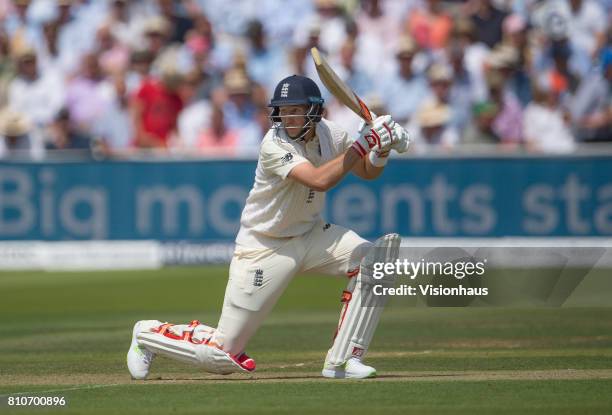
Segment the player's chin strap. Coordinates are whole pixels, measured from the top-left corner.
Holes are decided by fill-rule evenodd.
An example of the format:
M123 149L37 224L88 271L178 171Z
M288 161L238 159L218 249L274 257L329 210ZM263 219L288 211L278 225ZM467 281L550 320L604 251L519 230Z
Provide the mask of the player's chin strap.
M255 361L243 353L236 356L232 356L222 350L217 345L211 344L210 340L215 329L194 320L188 325L176 325L167 323L148 331L137 334L137 338L139 345L154 353L164 355L173 359L200 366L207 372L218 374L227 374L242 371L251 372L255 370Z
M394 262L399 256L399 250L401 239L398 234L388 234L378 239L370 249L361 263L358 274L352 278L342 297L343 306L338 327L332 347L328 352L325 365L342 366L350 357L363 358L366 354L384 307L387 301L387 296L375 296L373 287L377 285L390 286L394 284L393 275L377 280L373 278L373 264L384 262Z

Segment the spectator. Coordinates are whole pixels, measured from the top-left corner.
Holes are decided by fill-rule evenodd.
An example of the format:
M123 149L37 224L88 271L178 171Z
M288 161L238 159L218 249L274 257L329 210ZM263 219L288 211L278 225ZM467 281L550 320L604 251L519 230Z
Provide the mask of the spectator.
M450 63L450 71L452 74L452 86L450 92L450 98L453 114L451 121L462 135L471 122L473 105L477 102L478 92L473 79L464 64L464 54L457 41L450 42L447 52Z
M223 106L223 112L225 116L225 122L230 129L235 129L244 128L244 125L255 123L256 106L253 100L253 86L251 82L243 71L239 69L232 69L225 74L224 81L224 86L225 98Z
M239 141L239 134L238 130L232 128L227 125L225 121L223 108L218 106L213 106L211 113L211 117L208 128L203 131L198 138L198 147L200 151L206 154L220 156L231 156L236 155Z
M408 18L407 26L408 32L419 46L424 49L441 49L446 46L452 27L452 19L445 9L441 4L440 0L427 0L422 7L413 9Z
M462 56L462 65L469 75L470 83L472 87L472 96L475 101L484 101L487 97L487 90L484 72L485 61L490 52L490 48L476 38L476 33L474 25L472 21L468 19L458 19L455 24L453 31L453 47L456 61L458 60L457 56ZM454 68L457 73L463 73Z
M199 134L204 130L209 128L209 124L211 117L211 105L209 99L203 99L197 92L202 81L202 75L198 72L191 72L187 77L185 86L183 89L183 98L185 105L184 109L180 112L177 122L179 135L181 139L179 146L186 149L197 148ZM186 91L192 92L190 97L185 96Z
M401 38L402 20L406 14L409 1L400 2L405 8L398 13L392 6L391 2L380 0L362 0L355 17L356 28L358 32L356 42L357 53L356 58L357 66L368 73L371 77L378 76L383 72L386 63L393 58L397 49L397 41ZM380 59L372 60L373 55L379 56Z
M64 69L61 65L59 45L59 24L54 20L42 24L42 40L35 45L36 52L39 60L39 65L42 71L56 71L63 74Z
M287 64L282 49L269 47L264 28L261 22L257 20L252 20L249 24L246 31L246 36L249 42L247 56L247 68L249 77L258 83L265 86L269 89L273 89L278 80L282 78L288 71Z
M415 74L412 67L414 57L417 51L414 41L408 37L404 37L400 42L396 56L399 67L396 73L386 77L381 90L384 103L387 108L392 108L394 117L398 122L403 123L407 122L413 114L417 111L418 107L427 94L427 83L423 76Z
M455 77L451 68L447 64L436 63L429 68L428 75L430 94L426 100L426 104L432 102L439 104L444 104L449 107L450 117L448 124L460 132L466 128L470 120L470 109L473 103L469 89L469 86L464 87L454 82Z
M576 91L579 81L579 76L571 71L569 60L571 56L571 51L566 39L558 42L553 42L550 52L553 60L553 66L549 73L551 80L558 91L573 93Z
M169 45L171 29L170 23L162 17L158 16L151 17L145 22L144 29L146 48L153 56L154 58L158 58Z
M499 110L498 106L491 101L483 101L474 105L473 110L473 121L468 127L463 136L463 144L500 144L500 139L493 127L494 122Z
M103 72L108 75L113 75L123 73L127 68L129 61L130 53L127 47L119 42L114 36L110 26L105 24L98 29L96 36L96 53L99 57L99 64Z
M432 101L425 105L417 114L414 121L409 125L408 130L414 135L414 151L418 153L423 153L433 149L439 149L448 150L458 144L459 140L459 136L457 131L454 127L450 125L451 117L451 110L447 104Z
M161 14L170 25L169 34L169 43L180 42L184 42L186 34L194 27L194 22L189 16L183 15L177 12L175 0L158 0L157 4Z
M578 140L586 142L599 141L612 141L612 48L610 46L602 51L600 68L594 71L582 81L571 103L571 114L574 132Z
M96 140L95 150L103 155L113 155L126 152L130 149L134 135L134 128L130 117L128 105L128 98L129 94L125 80L125 77L121 74L116 74L113 78L113 86L114 88L113 99L93 127L92 133Z
M4 107L7 103L8 97L8 87L10 83L15 75L15 70L16 70L13 59L10 55L10 44L9 39L5 31L0 27L0 108Z
M75 150L79 151L79 155L85 155L89 156L91 153L91 141L90 137L77 130L71 122L71 118L69 110L65 108L58 113L50 129L50 133L51 141L46 144L46 149L51 151L60 150Z
M131 100L130 106L135 132L134 144L141 148L166 148L170 139L176 134L178 113L183 109L183 104L178 92L184 77L173 67L162 68L161 78L151 77L145 78Z
M6 17L3 22L3 27L6 31L13 47L22 47L25 45L31 45L36 44L39 40L39 35L36 23L31 17L30 8L32 1L30 0L13 0L13 8Z
M531 87L529 78L523 72L519 70L519 55L516 49L509 45L501 43L491 51L486 61L486 66L488 70L494 72L501 77L505 90L521 102L519 96L523 97L525 103L529 102L531 95Z
M583 53L589 59L595 58L604 44L606 27L606 14L600 3L596 0L547 0L543 8L534 18L538 22L543 25L546 32L553 40L564 38L570 39L572 48Z
M125 76L126 87L129 94L131 93L139 88L146 78L150 76L154 56L149 50L135 50L131 52L129 67Z
M15 51L15 59L17 63L17 77L9 84L8 103L11 108L19 113L26 114L33 128L40 128L49 124L57 113L65 104L63 80L54 71L39 71L36 54L31 47L26 46Z
M502 27L503 21L508 14L495 7L492 0L473 0L471 1L473 9L470 16L475 28L476 39L491 48L495 47L502 39Z
M502 44L502 48L512 51L513 59L509 62L510 66L508 69L510 71L507 82L507 86L515 93L524 108L531 100L531 87L530 70L532 66L532 49L529 44L528 37L527 23L519 14L513 14L508 16L504 19L503 28L504 38Z
M42 145L32 133L31 125L26 116L9 109L4 109L0 114L0 158L30 157L36 159L42 157Z
M488 74L489 95L491 100L499 110L496 115L492 125L492 130L499 139L501 143L511 146L517 146L522 140L522 133L523 129L522 124L522 110L519 101L513 93L504 87L504 79L502 74L496 70L491 70Z
M321 33L320 39L321 45L321 49L333 56L338 52L346 37L344 14L340 0L314 0L316 11L315 13L305 17L305 24L297 26L294 35L294 43L300 45L307 43L307 38L310 34L310 29L315 25L319 26Z
M69 75L78 70L82 55L92 50L95 39L95 32L97 26L86 25L84 21L84 14L77 14L78 6L73 0L57 0L57 15L56 22L58 26L58 35L59 65L64 73Z
M534 99L526 108L524 114L524 137L527 147L530 151L550 153L567 153L572 151L575 147L571 131L559 104L559 94L550 87L542 85L534 87Z
M96 54L90 53L83 56L79 73L72 79L68 83L66 93L66 103L71 117L71 121L75 123L79 129L90 131L93 126L108 109L115 98L114 95L115 91L111 82L107 80L100 67Z

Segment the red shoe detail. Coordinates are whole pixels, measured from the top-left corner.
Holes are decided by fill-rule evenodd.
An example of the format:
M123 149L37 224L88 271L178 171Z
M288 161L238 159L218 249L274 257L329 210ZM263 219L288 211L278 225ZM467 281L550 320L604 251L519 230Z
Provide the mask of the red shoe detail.
M239 365L244 369L250 372L255 370L256 366L255 360L251 358L245 353L243 353L237 356L232 356L232 359Z
M364 353L364 349L358 347L354 347L352 351L352 356L357 358L361 358L362 357Z

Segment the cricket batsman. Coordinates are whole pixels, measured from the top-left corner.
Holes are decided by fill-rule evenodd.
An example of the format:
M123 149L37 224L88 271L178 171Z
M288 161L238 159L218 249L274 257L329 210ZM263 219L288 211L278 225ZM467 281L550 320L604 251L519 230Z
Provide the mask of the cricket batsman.
M195 320L188 324L170 324L155 320L143 320L135 324L127 359L128 370L134 379L147 378L153 358L158 354L199 366L209 373L224 374L255 371L255 361L245 353L245 348L294 276L302 271L349 277L348 287L342 294L343 307L332 345L326 356L322 376L330 378L367 378L376 376L376 369L362 363L382 313L381 303L374 301L371 288L375 282L363 271L374 262L394 261L398 254L400 239L397 234L385 235L372 244L349 229L324 222L321 217L326 191L338 184L349 171L364 179L376 179L383 170L391 150L405 152L410 141L408 133L388 115L377 117L370 126L363 121L357 138L352 140L343 129L322 117L324 100L316 83L307 77L294 75L279 81L270 104L272 126L262 141L253 187L246 201L231 263L221 316L216 329Z

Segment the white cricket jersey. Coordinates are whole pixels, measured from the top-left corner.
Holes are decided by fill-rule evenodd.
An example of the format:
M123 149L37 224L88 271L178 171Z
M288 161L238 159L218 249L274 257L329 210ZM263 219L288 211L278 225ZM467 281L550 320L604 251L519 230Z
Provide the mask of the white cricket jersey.
M270 129L262 141L253 187L249 194L241 218L241 227L236 239L237 244L248 247L277 247L289 238L305 234L321 219L321 212L324 206L325 192L317 192L287 177L291 170L298 164L309 162L317 167L345 152L353 142L345 131L329 120L323 119L316 126L316 136L307 143L302 141L296 142L288 138L284 129Z

